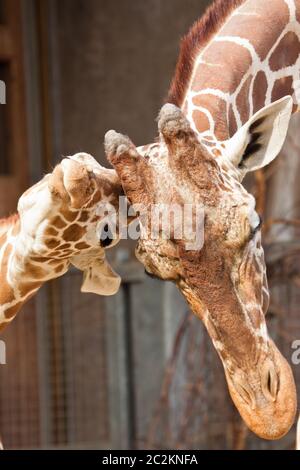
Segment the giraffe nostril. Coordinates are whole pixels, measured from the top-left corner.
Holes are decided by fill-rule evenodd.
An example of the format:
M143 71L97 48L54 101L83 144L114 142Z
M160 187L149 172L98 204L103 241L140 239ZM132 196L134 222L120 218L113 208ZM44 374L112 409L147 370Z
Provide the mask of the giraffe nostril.
M236 383L235 386L236 389L239 394L244 401L253 409L255 408L255 397L253 392L250 386L248 386L245 384L240 383Z
M279 389L279 378L274 366L274 365L268 362L263 366L261 381L262 379L262 390L264 395L267 400L276 401Z

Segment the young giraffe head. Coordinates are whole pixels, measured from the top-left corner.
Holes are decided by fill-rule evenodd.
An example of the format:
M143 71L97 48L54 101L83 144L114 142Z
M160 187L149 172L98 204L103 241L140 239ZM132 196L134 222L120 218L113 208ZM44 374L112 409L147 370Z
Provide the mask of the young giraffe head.
M113 272L105 260L105 248L114 246L117 241L111 238L106 222L110 209L118 210L119 198L123 192L115 171L101 167L97 161L88 154L80 153L68 158L64 158L51 174L47 176L33 188L29 189L20 199L18 209L22 226L22 231L25 235L24 245L29 242L31 251L39 253L42 257L47 258L56 271L64 273L71 263L84 272L84 279L82 287L82 292L92 292L102 295L112 295L118 290L120 283L120 277ZM38 259L34 261L39 264ZM43 265L43 258L40 261Z
M81 153L68 158L64 158L51 174L47 175L38 183L26 191L19 200L18 209L19 217L10 218L0 226L0 329L4 328L15 316L23 303L35 293L44 282L63 275L72 264L84 272L82 291L96 293L102 295L111 295L117 292L120 285L120 278L111 268L105 259L105 248L118 242L110 236L107 225L107 220L110 216L112 208L118 210L119 198L123 191L115 171L103 168L89 155Z
M270 162L277 155L285 139L292 108L292 99L287 97L263 109L251 118L232 139L222 145L222 154L216 159L204 147L179 108L169 104L163 107L159 119L160 142L138 150L128 138L113 131L107 133L105 143L107 156L117 171L129 201L140 210L141 236L136 252L147 272L162 279L174 281L189 303L193 312L202 319L222 360L231 396L244 420L255 433L266 439L277 439L288 431L294 420L296 399L294 382L290 368L268 335L265 319L269 299L263 250L261 245L260 220L255 210L255 200L241 185L241 180L247 171L259 168ZM161 220L156 230L159 236L154 238L149 215L154 205L171 207L190 205L203 207L205 216L204 229L204 244L200 249L186 249L192 238L175 239L177 219L172 218L171 236L165 233Z

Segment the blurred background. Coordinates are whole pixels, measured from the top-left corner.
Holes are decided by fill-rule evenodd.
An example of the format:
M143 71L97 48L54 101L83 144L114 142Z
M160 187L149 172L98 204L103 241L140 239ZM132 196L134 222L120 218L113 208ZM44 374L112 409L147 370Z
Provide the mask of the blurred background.
M0 365L0 430L6 448L54 448L253 449L288 449L294 446L295 428L281 441L273 443L260 440L244 427L229 398L221 364L200 321L193 317L174 286L145 277L143 267L135 260L132 246L123 242L111 252L112 263L124 279L120 293L110 299L80 293L81 274L74 270L55 282L48 283L28 304L1 336L7 346L7 365ZM0 217L15 212L18 198L24 190L53 168L63 155L85 150L106 166L102 143L104 134L110 127L128 134L137 145L150 143L157 134L155 119L166 96L178 55L179 40L210 2L200 0L0 0L0 77L7 85L7 105L0 105ZM272 166L250 178L246 184L257 197L259 211L265 218L264 237L272 295L268 323L271 334L290 363L293 341L300 338L300 267L299 206L300 156L299 133L300 120L296 116L292 123L288 139L282 154ZM300 386L300 365L294 367L295 378Z

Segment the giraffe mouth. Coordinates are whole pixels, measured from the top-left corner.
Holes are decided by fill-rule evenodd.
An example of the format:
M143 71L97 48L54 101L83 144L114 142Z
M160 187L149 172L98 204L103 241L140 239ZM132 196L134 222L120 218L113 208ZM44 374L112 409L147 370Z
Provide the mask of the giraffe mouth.
M236 370L233 372L228 370L225 364L225 372L230 394L241 416L249 428L260 437L269 440L274 440L282 438L290 429L294 422L297 402L295 384L290 366L280 353L273 342L270 340L270 354L262 363L258 362L255 366L253 370L248 370L247 373Z

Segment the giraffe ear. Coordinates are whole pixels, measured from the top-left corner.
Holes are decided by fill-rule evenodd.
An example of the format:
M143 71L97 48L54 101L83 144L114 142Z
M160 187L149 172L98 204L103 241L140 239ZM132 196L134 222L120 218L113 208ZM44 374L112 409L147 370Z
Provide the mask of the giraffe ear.
M293 104L292 96L287 96L263 108L259 111L245 124L236 133L226 144L227 154L232 163L244 173L257 170L267 165L277 157L284 143L287 133L292 112Z
M94 293L99 295L108 296L113 295L117 293L121 284L121 279L119 275L115 273L105 259L103 260L95 260L84 272L83 279L83 283L81 287L81 292L88 293Z
M80 290L85 293L94 293L98 295L108 296L116 294L118 291L121 283L121 279L119 275L115 273L106 260L104 250L103 255L92 259L91 256L79 255L75 256L71 259L71 263L78 269L83 270L83 282Z

